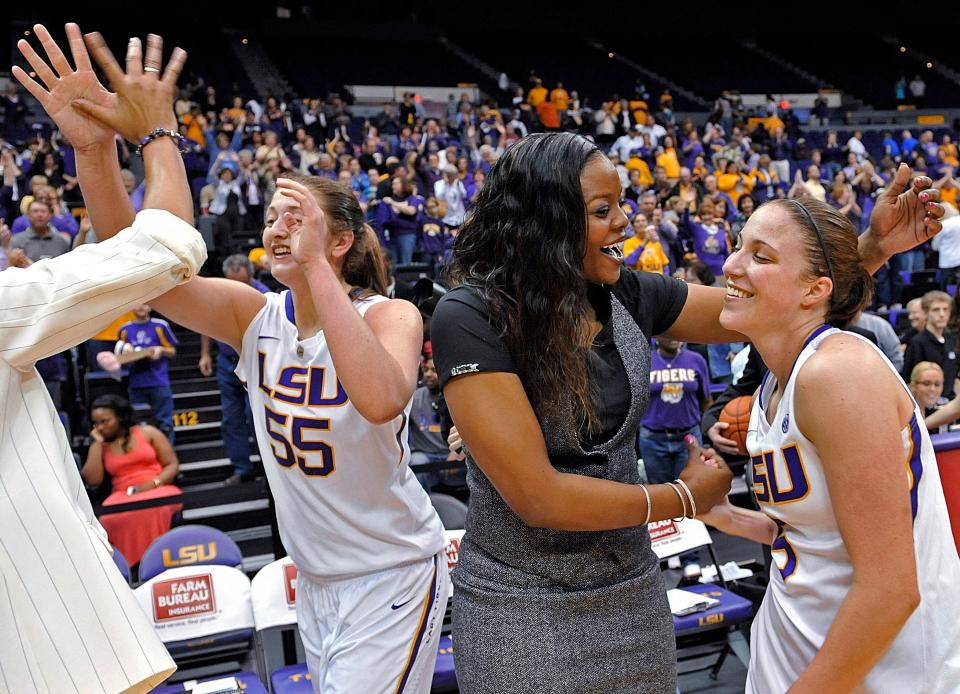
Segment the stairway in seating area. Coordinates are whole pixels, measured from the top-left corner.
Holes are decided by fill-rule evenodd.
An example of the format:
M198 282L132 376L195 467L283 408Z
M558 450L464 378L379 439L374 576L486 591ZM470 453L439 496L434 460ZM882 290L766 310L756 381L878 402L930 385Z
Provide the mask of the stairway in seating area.
M235 485L225 485L224 480L232 474L232 467L224 449L221 431L221 417L220 394L215 376L204 377L198 369L201 336L171 322L171 327L179 342L176 356L169 361L169 373L174 400L175 449L180 465L180 474L175 483L184 491L183 524L204 524L223 530L238 543L244 558L243 569L251 574L274 559L270 522L272 517L265 479L261 476L255 480ZM126 396L126 378L121 384L102 373L87 374L85 378L88 403L106 391ZM252 458L259 465L259 455Z

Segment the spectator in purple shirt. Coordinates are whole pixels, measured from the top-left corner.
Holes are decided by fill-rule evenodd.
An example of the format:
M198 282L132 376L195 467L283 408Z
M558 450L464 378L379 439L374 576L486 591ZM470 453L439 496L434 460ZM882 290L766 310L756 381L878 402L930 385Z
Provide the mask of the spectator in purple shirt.
M135 320L120 327L117 348L118 354L134 351L148 351L148 357L129 363L129 398L131 403L150 405L159 428L165 433L172 445L175 440L173 421L173 401L168 372L168 360L176 355L177 341L167 321L151 317L151 309L145 303L134 308Z
M390 242L389 246L398 265L409 264L416 249L418 229L421 221L424 200L414 193L411 182L401 176L395 176L392 180L392 195L384 197L378 207L378 227L384 232L389 233Z
M710 379L706 362L700 354L684 349L683 342L659 336L651 355L650 376L650 402L638 435L638 443L649 483L666 483L676 479L687 463L688 452L683 439L689 434L702 442L700 429L701 415L711 404Z
M679 232L679 237L688 242L699 259L704 262L713 274L718 277L723 275L722 267L726 258L729 254L728 237L724 226L718 223L714 217L715 205L712 200L704 199L699 208L699 221L691 220L689 209L685 209L680 221Z
M39 221L47 223L59 232L68 236L70 240L76 235L79 229L79 225L75 217L61 205L55 189L50 186L36 186L34 192L34 199L46 204L46 208L50 213L49 219ZM16 235L30 228L32 220L29 213L16 218L10 228L11 233Z

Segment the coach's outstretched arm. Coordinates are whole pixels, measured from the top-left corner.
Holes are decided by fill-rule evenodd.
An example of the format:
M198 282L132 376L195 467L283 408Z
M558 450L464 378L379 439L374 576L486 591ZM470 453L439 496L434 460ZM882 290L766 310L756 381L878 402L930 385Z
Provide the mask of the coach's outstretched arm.
M176 129L176 119L172 108L175 84L185 59L185 53L176 48L161 78L162 38L152 34L148 36L146 51L141 62L141 45L139 39L130 39L127 50L125 74L99 34L91 33L83 37L90 53L103 70L115 92L105 99L94 89L89 96L76 98L72 103L74 111L122 134L128 140L137 142L157 128L168 130ZM229 344L239 351L245 328L265 303L264 296L251 287L225 279L198 277L148 301L150 305L181 325ZM161 135L143 148L147 182L143 214L153 208L166 210L193 224L193 201L182 161L173 138ZM124 190L112 190L109 195L99 195L87 200L88 209L99 212L106 207L129 207L129 201ZM105 167L119 169L115 157L111 162L99 161L100 172L91 167L88 171L98 178Z
M60 257L38 261L26 269L10 268L0 274L0 358L18 368L29 369L38 359L54 354L89 338L118 315L165 292L194 276L207 256L201 235L184 220L192 220L192 205L176 143L170 137L161 137L143 149L151 207L138 214L132 225L104 243L83 246ZM99 113L123 114L127 119L116 118L133 129L137 122L157 122L159 127L168 122L161 118L172 118L171 90L137 88L133 79L126 93L121 93L111 106L96 105ZM167 69L173 83L183 63L183 52L177 52ZM44 89L18 69L17 76L33 92ZM96 167L109 177L105 161ZM61 86L53 82L50 97ZM60 103L51 97L47 103ZM135 110L137 118L127 115ZM114 157L111 167L118 167ZM32 62L41 60L34 54Z

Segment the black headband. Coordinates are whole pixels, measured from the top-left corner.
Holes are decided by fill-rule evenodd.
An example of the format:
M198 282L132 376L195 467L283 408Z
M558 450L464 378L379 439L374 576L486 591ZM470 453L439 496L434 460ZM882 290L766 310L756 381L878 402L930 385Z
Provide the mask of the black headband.
M801 211L815 232L823 256L826 263L830 279L836 288L836 284L832 264L826 246L824 239L820 230L814 219L810 213L802 203L795 199L788 199L788 202L794 203Z

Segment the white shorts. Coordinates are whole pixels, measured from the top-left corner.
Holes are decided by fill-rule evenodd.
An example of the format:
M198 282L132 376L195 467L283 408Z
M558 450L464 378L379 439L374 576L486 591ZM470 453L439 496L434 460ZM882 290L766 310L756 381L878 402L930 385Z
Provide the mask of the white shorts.
M434 557L417 563L345 581L319 583L311 580L301 573L298 577L296 605L299 629L315 693L334 694L362 692L372 694L381 693L427 694L430 690L449 590L446 556L442 552Z

